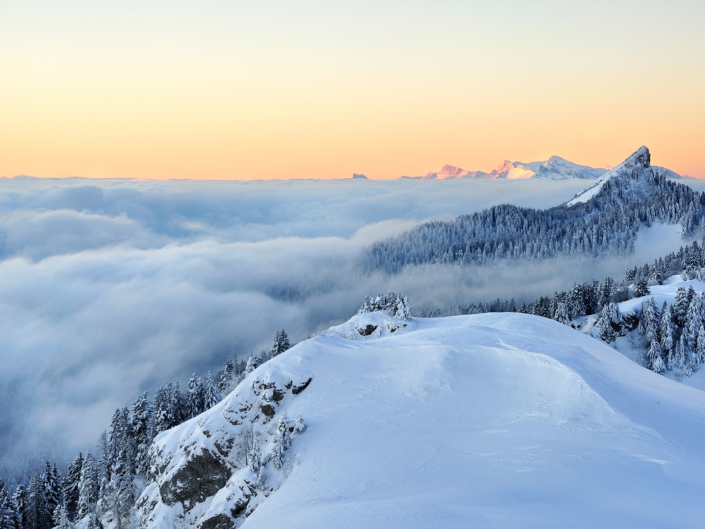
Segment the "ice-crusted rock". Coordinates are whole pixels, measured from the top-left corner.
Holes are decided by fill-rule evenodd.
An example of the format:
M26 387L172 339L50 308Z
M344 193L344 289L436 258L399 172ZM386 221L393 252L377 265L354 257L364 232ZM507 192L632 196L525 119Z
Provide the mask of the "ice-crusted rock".
M277 433L272 423L281 420L292 400L309 386L313 377L304 369L292 370L285 360L287 356L296 355L294 349L267 362L248 375L229 396L220 403L203 414L157 436L150 450L151 471L154 477L136 503L142 529L169 527L213 529L233 528L237 525L238 519L251 512L258 503L257 497L264 493L256 488L257 478L247 466L249 450L247 443L257 443L262 451L262 462L266 465L270 441ZM283 480L282 473L272 469L268 471L268 481L276 488ZM295 425L292 420L289 428L292 433Z

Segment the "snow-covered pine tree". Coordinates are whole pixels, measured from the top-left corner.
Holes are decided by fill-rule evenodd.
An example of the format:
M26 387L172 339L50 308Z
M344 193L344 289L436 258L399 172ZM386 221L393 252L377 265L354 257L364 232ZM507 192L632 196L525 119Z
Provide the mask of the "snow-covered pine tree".
M56 514L54 518L55 528L53 529L73 529L75 527L70 518L68 509L65 503L63 503L57 507Z
M246 367L244 373L246 375L252 372L256 368L256 364L255 361L252 356L250 356L247 361Z
M186 396L186 407L188 419L198 416L204 411L204 388L201 379L194 373L189 381Z
M668 368L675 373L680 375L685 374L686 360L684 338L682 334L676 345L671 351L668 358Z
M175 382L172 387L172 396L171 394L172 402L171 407L173 415L174 425L177 425L182 423L189 418L186 416L188 415L185 400L180 390L179 382Z
M277 426L277 433L280 439L283 450L289 450L291 441L288 422L285 414L280 419Z
M234 387L233 383L236 377L236 367L238 362L237 357L237 347L236 344L233 348L233 353L232 358L227 359L220 375L218 382L218 389L221 395L228 395Z
M690 302L688 298L687 292L684 287L678 287L675 298L675 301L673 307L673 319L675 324L679 327L683 327L685 324L688 307Z
M14 505L19 518L20 526L19 524L20 529L28 527L25 523L27 508L27 494L24 486L20 483L17 487L12 497L12 501Z
M696 346L691 356L690 363L692 371L697 371L701 364L705 363L705 327L701 325L698 334Z
M658 341L660 338L659 333L660 335L660 314L653 298L652 297L647 299L642 303L641 318L639 324L639 331L646 338L646 343L650 344L654 341Z
M2 480L0 480L0 526L4 529L22 529L20 517L16 507L11 498Z
M358 311L358 314L362 314L371 312L374 310L373 307L373 300L368 296L366 296L362 305Z
M27 492L27 501L24 519L24 527L27 529L50 529L52 526L52 519L51 515L48 511L44 494L44 488L40 478L33 474L30 479Z
M616 303L611 302L604 306L595 324L598 335L599 338L607 343L610 343L616 339L622 332L622 317Z
M173 388L171 382L156 389L153 405L153 432L155 436L163 431L167 430L176 425L173 395Z
M661 356L657 356L652 365L652 370L658 374L662 374L666 371L666 367Z
M642 278L638 279L629 287L633 297L636 298L647 296L650 292L646 280Z
M281 331L277 331L274 335L271 349L270 350L270 358L277 356L292 347L287 334L283 328Z
M79 485L79 494L76 520L82 520L86 516L94 512L96 503L98 499L98 492L97 473L95 460L90 451L89 451L84 459L81 471Z
M577 318L586 315L586 309L584 301L583 290L581 285L575 284L568 293L567 306L568 306L570 319Z
M56 509L62 502L62 486L58 471L55 466L52 468L51 464L47 461L44 466L42 477L42 484L44 488L44 494L47 510L52 518Z
M76 515L78 504L80 475L83 463L83 457L81 453L79 453L78 457L69 465L67 473L62 483L63 495L63 503L65 505L68 512L69 519L74 520Z
M665 303L662 311L661 326L660 332L661 334L661 345L664 356L668 356L674 345L674 338L675 340L671 306Z
M96 468L96 481L99 488L103 479L110 479L109 458L109 449L108 436L106 431L103 431L99 437L97 446L98 452L98 457L95 464Z
M275 434L272 441L272 449L271 453L272 463L275 469L280 469L283 465L284 449L282 445L281 439L279 435Z
M133 442L131 436L125 435L121 441L117 461L113 469L113 477L116 505L116 512L120 528L132 528L134 520L134 504L136 499L134 485L135 470L131 456L134 452Z
M214 382L209 370L205 378L204 389L204 409L207 410L214 406L222 400L222 396Z
M651 341L649 349L646 356L647 363L647 367L652 370L656 372L659 367L659 361L661 358L661 354L662 354L659 342L656 340Z
M393 315L397 318L403 320L410 320L412 313L410 305L406 296L399 295L396 299L396 303L394 308Z
M700 327L705 323L705 308L703 296L694 294L687 310L685 323L681 337L684 338L684 353L689 357L694 351L697 344L697 338Z
M148 451L153 439L153 429L152 406L148 399L148 395L146 391L143 394L137 397L132 406L131 421L131 430L134 438L136 450L135 457L135 462L136 472L146 476L148 472Z
M554 319L558 322L567 325L570 323L569 312L565 302L558 302Z

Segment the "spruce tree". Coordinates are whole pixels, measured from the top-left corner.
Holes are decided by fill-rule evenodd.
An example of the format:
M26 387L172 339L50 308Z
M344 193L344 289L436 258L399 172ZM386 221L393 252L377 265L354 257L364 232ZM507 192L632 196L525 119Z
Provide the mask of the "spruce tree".
M678 327L682 327L685 325L688 308L690 301L688 298L688 293L684 287L678 287L673 308L673 318L674 322Z
M274 334L272 345L270 351L270 357L272 358L279 355L287 350L291 347L290 342L288 336L283 329Z
M57 509L57 513L55 517L55 529L74 529L74 525L71 520L69 514L68 509L65 503L62 503Z
M42 484L44 488L44 495L46 504L46 508L50 516L53 516L56 509L62 502L62 485L55 465L53 469L50 463L46 461L42 475Z
M290 435L289 428L287 421L286 414L280 418L277 427L277 434L281 440L281 444L284 450L289 450L291 441Z
M17 509L4 485L3 481L0 479L0 526L4 529L22 529L20 516Z
M569 313L565 302L558 302L554 319L558 322L567 325L570 323Z
M204 389L204 410L208 410L214 406L222 400L222 396L214 382L209 370L205 378Z
M76 520L81 520L89 514L93 513L95 509L95 505L98 499L98 493L97 472L94 458L89 450L84 460L81 471L79 486L79 496L78 501L77 516Z
M663 353L667 356L671 351L674 345L674 338L675 340L672 318L672 313L670 305L664 304L661 321L661 345Z
M76 516L78 505L80 476L83 463L83 457L81 453L69 466L67 474L62 483L63 493L63 503L65 504L68 514L70 520L74 520Z
M23 485L19 484L16 489L12 497L12 501L15 507L19 520L19 527L24 528L29 527L25 523L27 508L27 494Z
M155 393L153 408L153 433L155 437L160 433L171 428L176 425L175 417L173 393L173 388L171 383L158 387Z
M152 407L145 392L135 400L132 406L131 426L134 439L136 452L135 459L136 471L146 476L148 468L148 452L153 438L152 431Z
M650 344L646 359L647 361L647 367L652 370L656 372L659 367L659 362L662 354L659 342L654 339Z
M272 443L272 463L275 469L281 469L283 465L284 449L281 440L280 436L275 434Z
M25 529L50 529L52 526L52 518L47 508L46 501L44 494L44 487L40 478L32 474L27 491L27 501L24 522Z
M172 393L172 414L173 412L174 425L178 425L189 419L188 412L184 398L180 390L179 383L177 382L173 384Z
M186 402L187 418L189 419L200 415L204 410L204 388L200 378L194 373L189 381L186 397Z

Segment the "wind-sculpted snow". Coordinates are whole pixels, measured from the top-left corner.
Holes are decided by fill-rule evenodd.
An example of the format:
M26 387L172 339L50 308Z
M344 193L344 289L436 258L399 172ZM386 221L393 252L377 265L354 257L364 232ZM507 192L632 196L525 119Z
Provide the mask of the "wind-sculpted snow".
M705 511L701 496L705 481L705 452L701 446L705 423L705 393L674 382L642 368L603 343L551 320L520 314L496 314L402 321L378 312L362 314L320 336L301 343L255 370L223 403L199 417L158 437L153 449L157 480L139 499L145 527L174 528L199 527L288 528L465 527L591 527L700 527ZM267 466L266 495L254 486L255 476L234 456L240 434L249 424L266 449L272 426L283 413L306 418L307 432L293 438L280 471ZM198 465L196 459L207 451L224 471L214 473L212 483L206 478L183 499L169 496L170 481L184 490L190 482L173 478ZM271 382L284 393L271 418L261 412L264 394L256 388ZM363 337L358 330L371 325L390 329L405 322L408 327ZM307 382L306 389L295 394L285 387Z
M404 267L432 263L491 264L507 260L538 259L572 256L628 255L633 253L635 240L641 227L661 223L682 225L684 235L690 235L701 226L705 196L685 185L668 180L661 171L654 171L650 165L650 153L646 147L642 147L613 170L603 175L590 187L562 206L544 210L502 205L446 222L439 221L422 224L405 233L371 245L364 260L368 269L399 273Z

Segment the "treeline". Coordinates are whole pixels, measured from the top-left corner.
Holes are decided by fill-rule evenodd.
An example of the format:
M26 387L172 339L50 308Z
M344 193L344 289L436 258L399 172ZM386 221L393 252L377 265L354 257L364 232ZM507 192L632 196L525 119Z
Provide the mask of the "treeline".
M620 174L606 181L598 193L587 202L569 207L565 205L546 210L541 210L505 205L496 206L478 213L462 216L447 222L437 221L425 223L399 236L373 244L366 253L364 264L368 270L383 270L391 274L399 273L405 266L442 263L492 265L504 260L539 259L568 256L631 255L641 225L649 226L654 223L681 224L685 235L689 235L701 228L705 195L694 191L686 185L668 180L650 167L648 151L632 160L633 166L623 168Z
M626 318L620 313L617 303L650 295L650 286L660 285L669 277L680 274L683 280L705 280L705 239L701 245L696 241L649 264L627 270L622 280L617 281L611 277L589 283L575 284L571 289L518 306L513 299L500 299L487 303L471 304L443 311L437 310L430 313L428 317L495 312L517 312L545 317L567 325L577 326L577 322L582 316L598 315L594 325L594 335L608 343L632 330L637 330L645 354L644 365L660 374L669 369L678 375L690 376L705 361L705 296L696 293L692 287L687 288L679 287L672 307L666 303L659 309L652 298L647 298L642 304L641 311L633 317Z
M219 402L237 386L245 376L265 362L289 349L291 345L287 333L283 330L275 333L270 350L246 359L238 359L236 353L214 377L209 373L202 379L194 374L190 379L185 392L181 391L178 383L168 383L156 389L153 402L149 400L147 393L138 396L130 408L117 409L113 415L108 429L99 437L96 457L89 451L84 457L81 452L69 466L65 476L61 476L55 464L46 463L41 472L32 474L28 483L20 483L15 490L10 492L0 480L0 529L72 529L78 521L85 520L85 529L102 529L104 520L121 529L131 529L135 524L134 511L135 502L142 488L153 479L148 453L153 440L158 434L199 415Z

